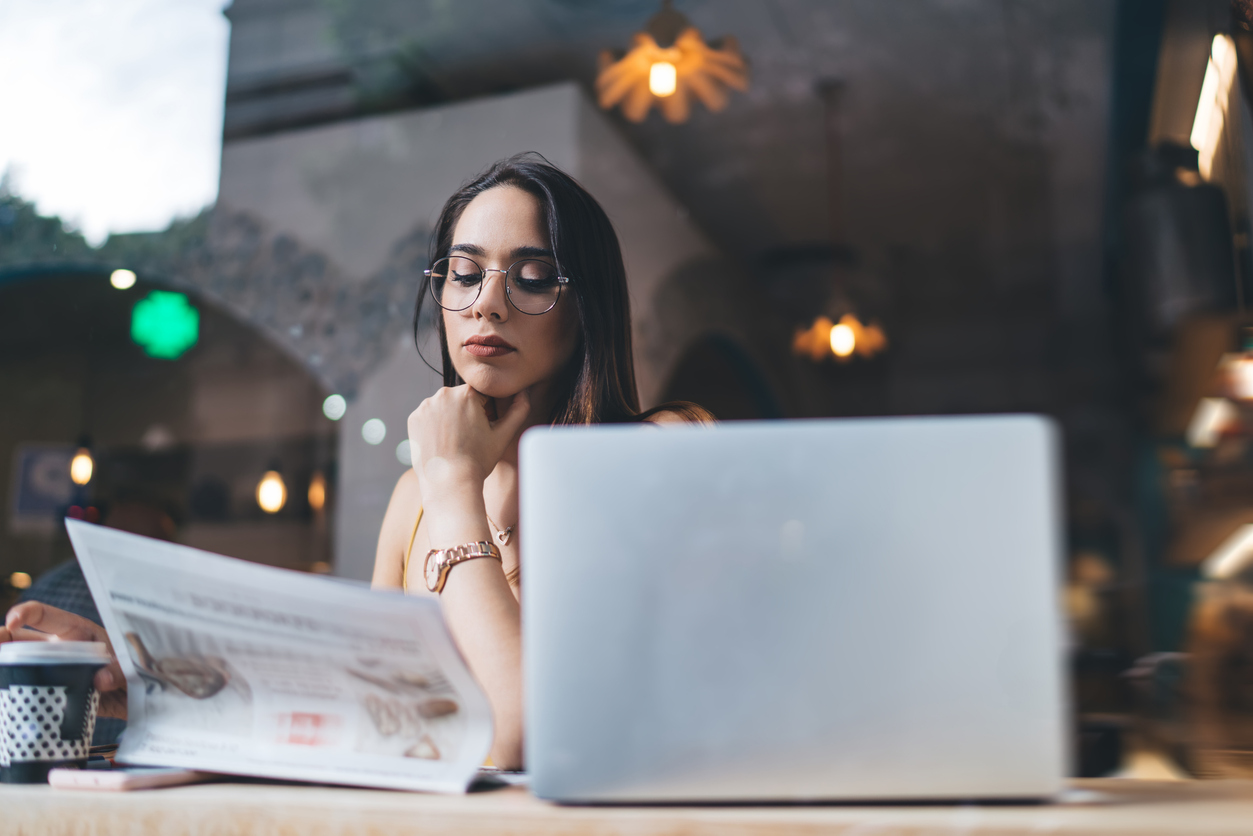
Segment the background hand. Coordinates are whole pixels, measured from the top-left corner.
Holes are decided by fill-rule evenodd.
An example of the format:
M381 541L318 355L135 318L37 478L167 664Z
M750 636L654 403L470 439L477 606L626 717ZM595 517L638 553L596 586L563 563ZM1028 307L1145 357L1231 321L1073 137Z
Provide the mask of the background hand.
M116 656L104 628L85 618L39 602L29 601L18 604L9 610L0 629L0 643L11 641L84 641L105 642L114 660L95 674L94 685L100 693L99 715L125 719L127 715L127 692L125 678L116 660Z

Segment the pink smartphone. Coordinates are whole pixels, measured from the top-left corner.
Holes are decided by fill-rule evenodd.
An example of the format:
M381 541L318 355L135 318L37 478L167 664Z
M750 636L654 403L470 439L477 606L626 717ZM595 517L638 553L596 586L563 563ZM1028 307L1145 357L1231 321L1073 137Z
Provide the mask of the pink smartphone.
M213 774L178 768L132 767L107 770L67 769L53 769L48 774L48 782L52 787L64 789L85 789L109 791L124 791L172 786L206 781L213 778Z

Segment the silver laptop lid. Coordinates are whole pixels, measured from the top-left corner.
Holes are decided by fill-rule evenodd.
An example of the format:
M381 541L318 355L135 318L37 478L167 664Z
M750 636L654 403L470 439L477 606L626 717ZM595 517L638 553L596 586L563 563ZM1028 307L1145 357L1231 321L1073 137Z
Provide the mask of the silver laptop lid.
M1024 416L736 423L713 428L620 426L531 430L521 444L521 525L527 764L537 796L564 801L656 801L750 799L907 799L1040 797L1058 791L1066 766L1062 625L1057 592L1060 540L1056 433L1046 419Z

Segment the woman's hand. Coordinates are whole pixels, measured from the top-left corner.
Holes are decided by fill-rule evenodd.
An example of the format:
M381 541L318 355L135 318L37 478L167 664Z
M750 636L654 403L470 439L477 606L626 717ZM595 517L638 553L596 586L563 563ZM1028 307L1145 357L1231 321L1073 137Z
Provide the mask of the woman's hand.
M422 402L408 418L408 428L412 457L423 496L429 502L455 487L465 487L480 491L484 482L524 425L530 410L529 396L525 390L515 395L504 414L496 417L496 402L466 385L444 388Z
M94 685L100 694L99 715L125 719L127 715L127 696L126 683L104 628L85 618L35 601L28 601L12 607L6 615L4 625L0 627L0 643L11 641L79 641L102 642L109 646L113 661L95 674Z

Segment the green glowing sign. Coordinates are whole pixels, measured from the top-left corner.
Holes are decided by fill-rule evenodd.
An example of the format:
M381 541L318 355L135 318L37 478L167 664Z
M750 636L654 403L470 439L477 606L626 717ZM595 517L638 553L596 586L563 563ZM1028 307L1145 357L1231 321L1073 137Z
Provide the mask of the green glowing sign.
M189 303L185 295L174 292L154 290L134 306L132 314L131 335L134 342L141 346L149 356L172 360L176 359L197 343L199 328L199 311Z

